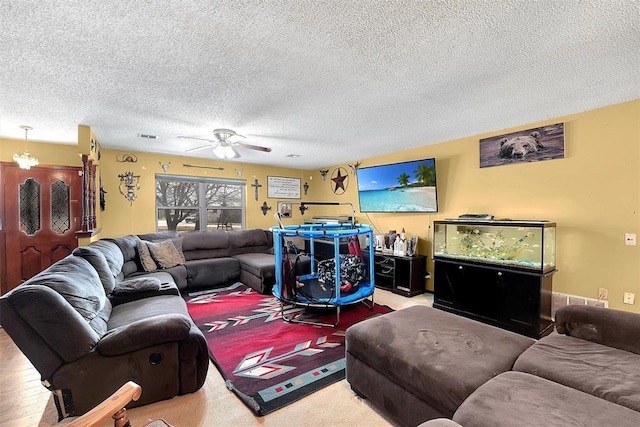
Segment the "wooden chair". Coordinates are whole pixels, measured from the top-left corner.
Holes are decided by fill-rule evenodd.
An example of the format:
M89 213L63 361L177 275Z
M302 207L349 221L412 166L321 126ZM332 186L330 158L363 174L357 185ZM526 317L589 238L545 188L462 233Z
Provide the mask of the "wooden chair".
M65 425L65 427L91 427L98 426L110 417L114 419L114 427L131 427L127 416L125 407L129 402L138 400L142 394L142 390L141 386L130 380L121 387L108 398L91 410L83 415L74 419ZM170 427L172 426L161 419L148 422L144 427Z

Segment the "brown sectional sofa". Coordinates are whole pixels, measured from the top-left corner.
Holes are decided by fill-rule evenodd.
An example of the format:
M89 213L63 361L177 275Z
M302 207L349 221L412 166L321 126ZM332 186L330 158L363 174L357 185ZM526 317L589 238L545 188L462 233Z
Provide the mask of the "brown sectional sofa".
M140 399L129 406L134 407L198 390L204 382L209 365L208 350L204 336L191 320L181 293L227 285L240 280L262 293L269 293L274 282L274 261L271 232L262 230L188 232L181 234L167 232L100 240L76 249L73 253L4 295L0 297L0 324L40 373L45 386L52 391L60 418L84 413L106 398L128 380L132 380L141 385L144 391ZM185 259L168 268L144 271L139 250L142 241L157 242L160 247L170 240L173 250Z
M155 242L170 239L180 239L182 252L186 261L182 264L162 270L172 276L179 290L185 292L222 286L239 280L261 293L268 294L275 281L274 271L273 238L271 231L258 229L225 231L221 230L184 232L162 232L110 239L106 239L118 245L124 256L123 278L148 274L140 264L137 248L139 240Z
M588 306L565 306L556 311L556 332L536 341L525 342L528 338L514 339L510 332L428 307L413 307L362 322L347 329L347 379L356 393L367 398L403 425L431 427L461 425L465 427L498 426L600 426L604 425L639 426L640 420L640 314Z

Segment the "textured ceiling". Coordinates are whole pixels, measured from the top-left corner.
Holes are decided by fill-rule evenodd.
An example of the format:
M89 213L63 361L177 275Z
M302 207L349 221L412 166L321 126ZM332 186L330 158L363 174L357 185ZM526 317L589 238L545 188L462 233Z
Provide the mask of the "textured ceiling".
M640 98L640 0L511 0L421 1L346 0L186 1L118 0L3 0L0 4L0 137L23 138L22 124L33 126L29 139L77 144L77 125L90 125L104 148L184 155L187 149L202 146L201 142L175 138L179 135L211 137L213 128L227 127L247 136L247 143L272 147L271 154L241 149L242 162L311 169L519 125ZM159 136L154 141L137 138L139 133ZM213 157L210 149L187 155ZM287 158L290 153L302 155L297 159Z

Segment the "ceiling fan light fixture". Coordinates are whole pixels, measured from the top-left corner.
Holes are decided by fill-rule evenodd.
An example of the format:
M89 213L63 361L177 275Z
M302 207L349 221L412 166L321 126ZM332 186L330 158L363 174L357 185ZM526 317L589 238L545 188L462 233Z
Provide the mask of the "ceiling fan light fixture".
M218 145L213 151L214 155L218 158L223 159L230 159L234 158L238 156L237 152L231 146L227 145Z

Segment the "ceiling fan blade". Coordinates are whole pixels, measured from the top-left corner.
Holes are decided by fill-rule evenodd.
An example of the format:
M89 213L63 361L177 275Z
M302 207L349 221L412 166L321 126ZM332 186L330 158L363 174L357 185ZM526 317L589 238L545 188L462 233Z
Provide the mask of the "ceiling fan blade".
M240 143L233 143L233 145L238 147L255 150L265 152L270 152L273 150L269 147L265 147L248 144Z
M220 141L210 139L197 137L187 136L177 136L177 138L188 139L200 140L209 142L213 143L217 143Z
M216 146L214 145L204 145L206 146L202 146L189 149L185 150L186 153L197 151L208 148L213 148Z

